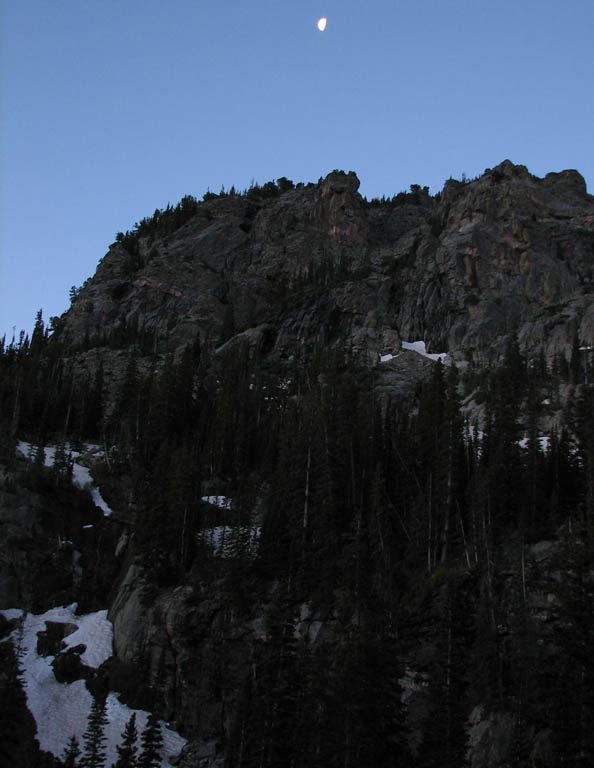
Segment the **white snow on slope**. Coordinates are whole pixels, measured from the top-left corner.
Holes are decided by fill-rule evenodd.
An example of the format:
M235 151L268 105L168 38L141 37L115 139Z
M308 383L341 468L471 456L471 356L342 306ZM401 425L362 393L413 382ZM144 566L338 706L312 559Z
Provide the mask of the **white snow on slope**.
M483 431L477 428L473 425L468 425L467 430L467 435L470 440L476 440L482 442L485 435ZM468 441L466 438L466 442Z
M412 342L402 341L401 346L402 350L412 351L422 356L435 361L441 360L444 363L449 362L449 357L447 353L427 353L425 341L418 341ZM396 358L399 355L394 355L390 353L380 354L380 363L384 363Z
M101 495L100 490L95 485L89 468L79 462L83 454L80 452L72 450L66 444L66 453L71 456L74 462L72 476L73 483L82 490L88 491L91 495L93 501L103 512L105 516L111 515L113 511L105 501ZM49 445L44 447L44 465L47 467L52 467L55 461L56 446ZM26 458L32 461L33 457L34 448L30 443L23 441L18 441L17 450ZM98 446L87 445L85 450L98 453Z
M201 500L214 506L225 509L230 509L232 505L232 501L228 497L211 495L212 496L207 496L201 497Z
M27 705L37 723L37 739L42 750L51 752L58 757L62 755L70 737L74 734L81 744L92 702L92 698L83 679L67 685L56 682L51 665L54 656L42 657L37 654L37 633L46 629L45 621L51 621L77 624L78 630L64 639L69 647L83 643L88 646L81 658L84 663L95 668L112 655L112 627L106 616L106 610L80 617L75 614L76 604L70 606L54 608L41 615L26 614L23 624L22 645L23 655L21 661L23 684L27 699ZM108 723L106 729L106 765L111 765L117 758L116 746L121 742L121 735L127 722L133 711L119 701L114 693L110 693L105 704ZM178 754L185 743L184 739L161 723L163 738L162 768L170 765L169 758ZM146 725L148 713L140 710L135 710L138 733L142 731ZM23 615L21 610L11 609L0 611L9 620ZM12 638L19 633L15 629Z
M7 621L11 621L17 619L21 617L23 613L21 609L8 609L4 610L0 610L0 612L4 617Z
M113 631L111 623L107 619L107 609L93 614L72 617L72 623L78 624L78 630L64 638L64 644L69 648L82 644L87 646L80 658L83 663L90 667L97 668L113 655Z
M401 343L402 349L416 352L421 355L435 361L440 360L444 363L448 357L447 353L427 353L425 342L421 341L410 342L402 341Z

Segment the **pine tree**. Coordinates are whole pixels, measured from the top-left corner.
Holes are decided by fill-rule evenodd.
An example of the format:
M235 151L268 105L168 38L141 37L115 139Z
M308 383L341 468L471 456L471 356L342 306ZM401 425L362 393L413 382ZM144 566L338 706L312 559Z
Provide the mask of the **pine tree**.
M401 703L401 692L398 680L399 674L393 638L384 616L375 616L367 613L361 616L360 622L346 631L340 646L335 652L336 660L324 694L327 700L321 747L325 765L347 768L381 768L407 764L408 750Z
M583 385L575 406L574 420L576 439L576 456L579 462L581 477L581 503L583 524L590 538L594 532L594 387Z
M83 736L83 754L81 765L85 768L103 768L106 756L105 749L105 745L106 739L104 731L107 723L107 718L105 708L105 701L93 698L91 709L88 719L87 728Z
M463 474L462 469L465 460L460 406L457 391L457 373L453 365L446 380L440 362L434 368L432 378L427 384L421 398L417 422L416 461L419 484L417 502L418 511L416 536L419 543L425 540L425 559L429 573L453 555L454 544L458 544L460 523Z
M48 331L45 327L42 315L42 310L40 309L37 313L33 332L31 338L29 353L32 358L37 359L41 356L48 338Z
M64 483L68 484L72 481L73 467L73 458L70 452L67 453L66 445L64 440L60 440L56 446L54 457L54 461L50 471L56 485L59 485Z
M141 744L142 750L137 762L138 768L160 768L161 762L161 752L163 740L160 724L156 714L152 712L148 718L146 726L141 735Z
M81 753L80 747L78 741L74 735L70 739L62 757L62 761L64 768L75 768L79 764L78 759Z
M505 526L519 524L521 501L524 495L524 487L521 477L522 458L519 443L523 433L519 421L526 389L525 366L516 341L512 339L509 344L501 367L492 377L491 391L487 405L486 425L482 465L488 482L487 497L489 513L494 528L500 533Z
M546 486L545 467L545 460L541 447L538 432L538 393L533 386L528 395L526 408L527 414L527 439L524 460L525 489L520 522L523 532L529 536L538 535L546 521L542 511L546 506L546 500L544 494Z
M128 721L122 734L122 743L117 746L118 759L113 768L136 768L137 764L137 749L136 744L137 740L136 717L134 712Z

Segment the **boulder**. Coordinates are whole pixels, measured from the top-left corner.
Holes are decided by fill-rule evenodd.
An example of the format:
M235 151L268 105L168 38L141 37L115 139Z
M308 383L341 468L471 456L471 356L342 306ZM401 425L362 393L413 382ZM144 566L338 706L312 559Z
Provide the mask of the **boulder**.
M86 649L85 644L80 644L59 653L54 659L51 664L56 680L60 683L70 683L81 679L88 680L93 676L94 670L83 663L80 657Z
M74 633L79 628L75 625L70 623L46 621L46 630L37 634L37 653L42 656L56 656L63 650L64 646L63 639L69 635Z

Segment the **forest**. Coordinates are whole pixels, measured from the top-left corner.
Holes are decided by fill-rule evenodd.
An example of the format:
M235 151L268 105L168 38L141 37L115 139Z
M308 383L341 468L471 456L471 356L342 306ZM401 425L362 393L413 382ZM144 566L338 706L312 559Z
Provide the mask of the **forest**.
M485 369L435 363L430 377L405 399L377 395L374 370L320 346L308 359L272 365L246 345L235 345L216 356L198 337L182 351L148 353L141 329L129 329L125 375L109 397L101 365L84 377L61 348L59 334L47 330L40 311L32 333L0 346L0 459L15 472L16 438L26 438L40 450L50 442L60 446L62 459L49 471L34 459L17 481L44 494L69 482L68 448L88 439L105 447L105 471L127 483L134 551L155 592L178 585L192 585L197 596L217 592L236 616L262 615L267 638L256 645L239 683L232 721L225 733L225 768L277 766L357 768L405 765L460 768L467 760L470 713L475 705L513 714L513 766L533 765L529 735L549 728L558 765L585 766L594 762L594 615L591 611L594 501L594 355L575 341L569 358L526 360L512 335L500 367ZM526 596L531 584L547 578L540 588L555 596L564 611L551 642L537 641L539 619ZM430 636L432 652L415 674L426 695L421 716L407 711L411 662L419 634ZM295 632L305 604L309 612L333 616L336 635L313 639ZM562 579L542 575L530 554L535 543L555 539ZM208 536L216 525L229 529L226 557L220 557ZM544 415L552 403L563 407L563 419L543 435ZM204 502L205 494L214 491L234 500L225 510ZM63 765L104 765L87 757L82 764L69 755Z

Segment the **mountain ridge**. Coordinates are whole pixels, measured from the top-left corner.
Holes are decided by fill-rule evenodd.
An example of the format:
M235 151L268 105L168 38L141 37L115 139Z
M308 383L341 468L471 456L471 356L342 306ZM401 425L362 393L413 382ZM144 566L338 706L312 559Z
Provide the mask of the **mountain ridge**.
M171 232L158 229L172 224L163 215L142 221L135 232L120 235L100 262L96 272L78 292L69 311L56 322L55 339L80 374L93 377L101 364L107 381L122 381L124 362L119 352L133 336L140 369L150 369L148 359L178 358L186 347L198 343L215 361L218 351L244 343L273 366L292 364L324 350L342 354L366 367L376 367L382 356L399 353L402 341L424 340L430 353L447 352L458 364L483 366L501 361L508 339L515 335L529 360L543 354L549 364L558 353L569 357L576 338L580 346L590 346L594 340L594 198L587 194L584 180L575 170L548 174L542 179L532 176L525 167L506 161L472 181L449 180L435 198L416 185L388 201L365 201L358 193L359 181L354 173L333 172L316 184L296 185L285 179L240 194L208 195L201 204L186 197L176 208L183 223ZM394 371L402 362L386 367L380 390L402 394L419 376Z

